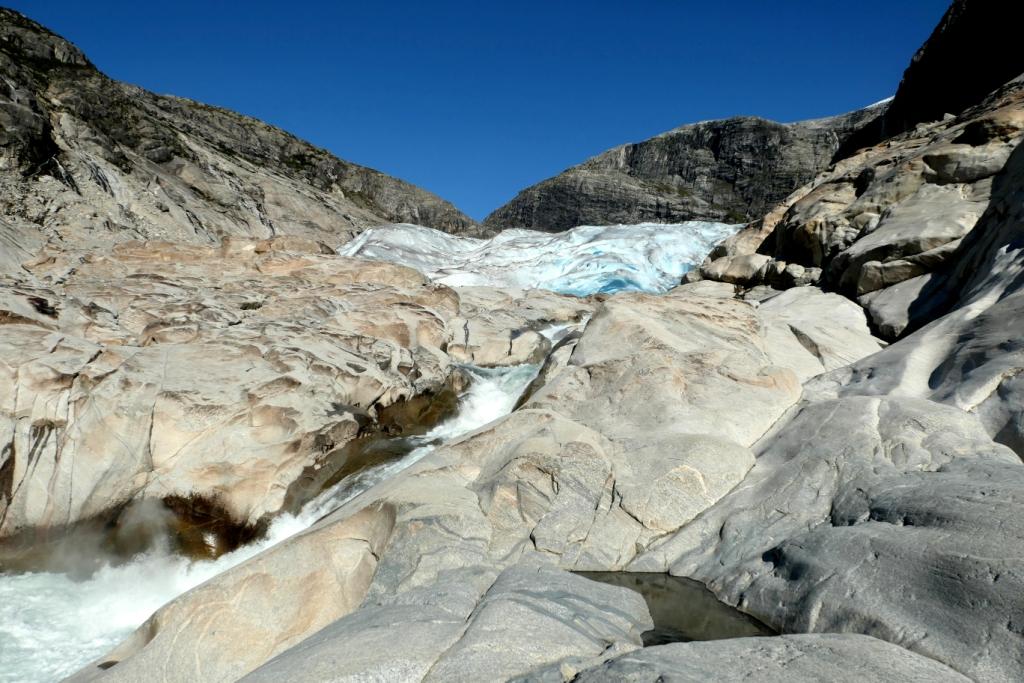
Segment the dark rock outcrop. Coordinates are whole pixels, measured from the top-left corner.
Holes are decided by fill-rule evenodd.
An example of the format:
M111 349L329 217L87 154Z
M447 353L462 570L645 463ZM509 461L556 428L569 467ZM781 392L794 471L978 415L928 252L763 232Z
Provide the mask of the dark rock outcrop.
M1024 137L1024 79L1015 79L958 117L923 125L839 162L762 219L749 226L715 250L699 270L703 277L748 287L765 284L780 288L809 283L779 276L789 270L816 273L811 281L860 300L885 338L894 338L923 323L920 304L909 318L908 304L918 298L929 277L959 260L958 245L980 222L1009 157Z
M751 117L741 117L696 123L678 128L645 141L616 147L527 189L485 219L484 226L494 231L515 226L558 232L578 225L706 220L740 223L755 219L828 166L836 150L852 132L885 111L884 103L839 116L787 124Z
M0 244L4 245L3 271L9 272L46 243L91 248L131 239L164 239L179 242L214 243L224 236L266 238L285 234L311 238L333 246L367 226L406 220L457 233L473 226L473 221L447 202L415 186L340 159L281 130L239 114L176 97L160 96L108 78L97 70L77 47L15 11L0 8Z
M1019 31L1024 22L1024 7L1019 3L1004 3L955 0L929 38L914 56L886 113L852 135L839 149L835 158L842 159L862 148L874 145L885 139L913 129L919 123L939 120L946 114L957 115L984 99L989 93L1024 71L1024 52L1019 49Z

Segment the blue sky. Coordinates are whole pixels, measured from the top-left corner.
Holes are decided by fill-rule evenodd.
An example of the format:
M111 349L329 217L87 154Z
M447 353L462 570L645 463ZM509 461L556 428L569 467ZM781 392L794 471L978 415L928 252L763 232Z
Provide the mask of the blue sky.
M566 2L406 2L269 2L65 0L6 0L8 4L75 42L110 76L154 90L222 106L271 122L348 160L373 167L436 192L479 219L529 185L614 145L639 140L688 122L748 113L786 121L829 115L857 108L892 95L913 52L926 39L948 5L947 0L775 1L694 2L662 0Z

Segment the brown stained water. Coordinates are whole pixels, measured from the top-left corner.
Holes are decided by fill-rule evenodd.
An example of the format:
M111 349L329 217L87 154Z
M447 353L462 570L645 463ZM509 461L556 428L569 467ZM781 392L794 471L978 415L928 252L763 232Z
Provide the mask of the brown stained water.
M719 601L714 594L697 581L660 573L600 572L575 572L583 577L611 585L627 588L641 594L647 604L655 628L642 634L644 646L648 646L679 642L703 641L745 637L778 635L774 631L753 617Z

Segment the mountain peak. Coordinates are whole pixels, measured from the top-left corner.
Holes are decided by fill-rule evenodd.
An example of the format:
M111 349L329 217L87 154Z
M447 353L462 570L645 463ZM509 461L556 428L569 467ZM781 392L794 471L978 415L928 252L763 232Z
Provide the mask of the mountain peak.
M237 113L182 98L158 95L105 77L76 46L16 11L1 9L0 18L0 122L4 144L0 148L1 238L15 262L47 245L98 248L126 240L149 239L214 244L226 237L267 238L283 235L306 237L332 248L369 226L402 221L415 222L455 233L473 228L475 223L449 203L421 188L347 161L268 124Z

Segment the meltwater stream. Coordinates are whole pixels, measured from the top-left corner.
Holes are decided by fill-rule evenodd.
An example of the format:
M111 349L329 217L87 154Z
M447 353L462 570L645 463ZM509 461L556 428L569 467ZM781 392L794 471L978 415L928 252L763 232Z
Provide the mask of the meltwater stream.
M465 368L474 378L455 415L416 440L421 445L400 459L353 474L308 503L297 515L283 514L272 523L265 538L212 561L192 561L165 551L151 551L123 564L103 567L85 580L77 581L62 573L41 572L0 575L0 681L7 683L49 683L67 676L117 645L162 605L199 584L303 530L340 505L427 455L437 444L454 439L511 412L518 397L536 375L538 366L527 365L498 369Z
M305 529L343 503L427 455L434 447L508 414L539 368L532 365L498 370L469 369L475 380L462 398L457 415L413 442L419 445L403 457L354 473L310 502L297 515L282 515L272 523L265 538L212 561L192 561L165 551L152 551L121 564L102 568L81 582L64 574L47 572L0 574L0 683L52 682L70 674L117 645L159 607L193 587ZM457 237L419 226L399 225L370 229L338 250L341 255L391 261L416 268L435 281L454 286L477 285L522 288L541 288L576 296L623 291L664 292L678 284L682 275L699 264L714 245L741 227L719 223L693 222L671 225L583 226L558 234L509 229L489 240ZM554 337L557 327L541 331Z

